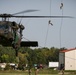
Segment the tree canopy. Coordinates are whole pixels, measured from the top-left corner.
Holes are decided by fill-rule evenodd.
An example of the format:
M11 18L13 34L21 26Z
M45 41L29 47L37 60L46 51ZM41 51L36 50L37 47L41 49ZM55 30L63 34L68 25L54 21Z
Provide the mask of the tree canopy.
M42 48L37 48L33 49L28 47L23 47L19 49L18 54L18 58L19 58L18 60L15 54L15 50L14 49L10 47L6 47L0 46L0 62L3 63L1 62L10 63L18 63L22 65L29 64L30 64L31 68L34 64L43 64L48 65L49 61L54 61L52 62L56 61L55 62L59 60L59 51L60 49L53 47L49 49L50 48L44 48L46 47Z

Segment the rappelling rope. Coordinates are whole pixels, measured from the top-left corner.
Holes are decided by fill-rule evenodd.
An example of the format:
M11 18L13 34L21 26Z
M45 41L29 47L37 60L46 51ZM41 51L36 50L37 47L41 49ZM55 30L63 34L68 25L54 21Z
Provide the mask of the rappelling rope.
M62 39L61 38L62 34L61 36L62 31L61 33L63 22L63 18L61 18L61 22L60 29L59 34L60 32L59 38L60 36L59 40L60 38L60 49L62 46ZM62 17L63 15L63 0L61 0L60 8L61 12Z
M52 25L53 26L52 22L51 21L50 19L48 22L48 25L46 35L44 47L46 47L47 39L48 38L49 26ZM51 8L52 0L50 0L50 17L51 15Z
M44 47L46 46L48 35L49 27L49 23L48 25L46 35Z

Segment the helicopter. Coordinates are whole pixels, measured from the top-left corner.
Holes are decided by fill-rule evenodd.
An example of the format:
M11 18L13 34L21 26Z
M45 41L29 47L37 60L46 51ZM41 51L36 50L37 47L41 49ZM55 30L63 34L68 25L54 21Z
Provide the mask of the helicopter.
M25 29L24 25L23 25L19 23L19 24L14 21L13 22L8 20L10 19L8 18L14 18L12 17L19 18L73 18L69 16L18 16L18 14L20 14L30 12L34 12L39 10L24 10L26 11L22 11L17 13L12 14L8 14L4 13L5 14L0 14L0 18L2 18L2 20L0 22L0 45L8 47L9 46L13 47L16 51L16 56L17 54L18 48L21 47L30 47L30 46L34 47L38 46L38 42L36 41L22 41L22 38L23 34L22 34L24 29Z
M12 16L18 14L26 12L30 12L35 11L37 10L27 10L25 11L20 12L13 14L13 15L4 13L5 14L0 14L0 18L2 18L2 20L0 22L0 45L4 46L5 47L10 47L10 46L14 48L16 51L16 56L17 54L18 48L21 47L30 47L30 46L34 47L38 46L38 42L36 41L21 41L22 39L23 34L22 33L25 28L22 24L19 23L19 24L14 21L13 22L9 21L9 18L14 17L20 17L18 16ZM22 19L22 16L21 17ZM24 16L23 15L23 17L24 17Z

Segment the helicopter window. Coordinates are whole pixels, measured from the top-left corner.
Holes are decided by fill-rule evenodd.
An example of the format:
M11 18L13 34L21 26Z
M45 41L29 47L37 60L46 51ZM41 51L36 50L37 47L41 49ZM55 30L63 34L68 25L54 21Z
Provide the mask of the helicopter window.
M0 29L9 29L9 26L7 25L0 25Z

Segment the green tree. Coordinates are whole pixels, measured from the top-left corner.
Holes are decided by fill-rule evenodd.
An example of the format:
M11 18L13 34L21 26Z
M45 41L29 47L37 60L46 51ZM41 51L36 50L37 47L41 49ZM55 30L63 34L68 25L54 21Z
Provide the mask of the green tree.
M28 62L26 57L26 53L24 54L23 54L19 52L18 57L19 55L19 69L24 69L24 68Z
M5 54L4 53L1 57L1 61L4 62L8 63L9 61L9 55Z

